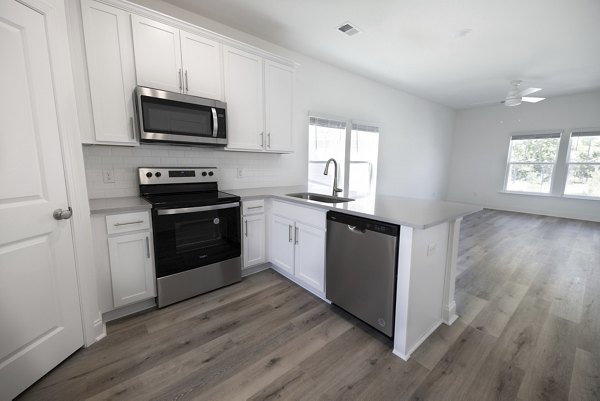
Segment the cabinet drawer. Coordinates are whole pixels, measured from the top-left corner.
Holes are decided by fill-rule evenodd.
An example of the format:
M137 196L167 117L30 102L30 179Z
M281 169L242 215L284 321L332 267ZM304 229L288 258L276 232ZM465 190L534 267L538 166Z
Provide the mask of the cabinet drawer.
M146 230L150 228L150 214L146 211L141 212L136 212L113 215L107 215L106 217L107 231L108 235L142 230Z
M259 199L261 200L243 201L242 204L243 215L259 214L264 213L265 208L264 207L264 199Z
M309 207L301 206L285 202L278 201L274 201L272 205L272 213L284 217L324 230L326 230L326 211L321 209L317 209Z

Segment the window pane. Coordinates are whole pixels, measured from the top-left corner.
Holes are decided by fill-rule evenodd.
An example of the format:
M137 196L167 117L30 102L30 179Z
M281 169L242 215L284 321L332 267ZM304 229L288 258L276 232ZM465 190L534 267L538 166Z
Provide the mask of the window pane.
M524 139L515 139L511 139L510 158L510 162L554 162L558 151L558 147L560 142L560 138L546 138Z
M310 192L327 193L331 192L334 174L334 170L332 165L327 176L323 174L325 168L326 162L329 158L334 158L338 164L338 186L343 187L344 175L346 132L346 124L342 122L332 121L328 125L328 120L319 119L314 121L311 117L311 122L309 125L309 150L308 154L309 158L308 169L308 188Z
M571 164L569 166L565 190L565 194L570 195L574 195L600 197L600 165L580 164Z
M373 127L358 127L354 126L351 133L350 156L349 197L365 197L375 193L376 189L378 151L378 143L379 133L377 128Z
M600 162L600 135L596 136L575 136L571 137L570 162Z
M509 167L509 175L507 181L507 185L506 189L509 191L527 192L542 193L550 193L551 179L554 166L546 164L511 164Z

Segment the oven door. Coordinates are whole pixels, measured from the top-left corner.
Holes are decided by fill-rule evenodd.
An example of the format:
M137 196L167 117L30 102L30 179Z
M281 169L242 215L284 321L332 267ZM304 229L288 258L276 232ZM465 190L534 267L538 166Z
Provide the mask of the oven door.
M142 87L137 87L136 92L136 97L140 131L140 141L145 142L165 142L215 146L227 144L226 135L226 107L224 103L214 100Z
M156 274L158 278L237 257L241 256L240 212L239 201L231 203L197 207L166 209L153 209L153 221Z

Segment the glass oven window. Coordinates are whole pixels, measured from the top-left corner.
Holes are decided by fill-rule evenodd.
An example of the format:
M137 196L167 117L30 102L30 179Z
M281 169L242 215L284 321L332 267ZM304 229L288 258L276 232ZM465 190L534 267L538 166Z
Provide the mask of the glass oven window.
M142 111L144 131L148 132L205 137L212 137L212 112L210 107L145 96L141 96Z
M157 210L153 210L153 219L154 241L157 278L241 256L240 212L238 207L208 211L177 214L158 215Z

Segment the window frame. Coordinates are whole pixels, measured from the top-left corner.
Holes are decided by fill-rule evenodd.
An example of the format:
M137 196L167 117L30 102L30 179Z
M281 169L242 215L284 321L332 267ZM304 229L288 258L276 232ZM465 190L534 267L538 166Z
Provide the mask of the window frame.
M378 135L381 135L381 128L380 124L370 121L353 119L320 113L310 112L309 111L307 121L307 132L310 132L311 118L320 119L345 123L345 143L344 154L345 154L343 166L344 171L343 182L338 184L343 185L341 195L345 197L349 196L350 172L351 158L351 150L352 132L355 126L360 126L377 128ZM374 196L377 188L377 177L375 177L375 183L372 185L373 191L369 196ZM323 163L320 161L313 161L309 160L310 154L310 150L307 151L307 163ZM377 150L379 163L379 141ZM376 173L378 172L377 165L375 168Z
M568 145L566 150L564 182L561 195L566 198L586 199L593 200L600 200L600 196L594 196L575 194L569 194L565 193L566 190L569 168L572 165L589 165L600 166L600 162L571 162L571 151L574 137L579 137L592 136L600 138L600 129L577 129L571 131L569 135Z
M502 192L513 194L521 194L541 196L552 196L556 191L556 177L560 174L559 161L561 154L561 149L564 136L562 130L547 130L549 131L519 132L511 133L509 137L508 150L505 166L505 170L503 188ZM548 192L514 191L507 188L509 179L510 169L512 165L553 165L552 173L550 177L550 187ZM512 143L513 139L519 140L534 139L546 139L548 138L558 138L559 142L555 158L553 162L511 162L512 150Z

